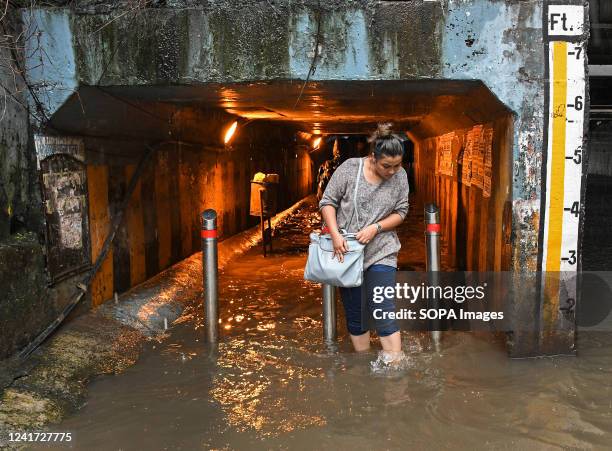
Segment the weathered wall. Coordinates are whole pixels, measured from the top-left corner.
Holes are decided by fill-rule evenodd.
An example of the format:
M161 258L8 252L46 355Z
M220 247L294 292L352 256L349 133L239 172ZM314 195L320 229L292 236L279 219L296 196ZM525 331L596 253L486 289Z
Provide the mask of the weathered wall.
M493 131L492 147L491 188L490 195L486 196L482 188L462 183L463 154L465 150L469 129L459 129L454 131L454 138L452 142L452 175L441 173L437 168L442 149L442 137L438 136L415 142L415 160L414 165L415 181L420 190L416 192L420 202L435 202L439 206L442 231L442 245L448 249L445 253L450 260L446 262L449 267L459 270L478 271L500 271L509 270L511 257L509 236L511 221L508 210L510 201L511 179L510 165L512 144L512 117L502 117L494 121L481 124L485 128Z
M24 345L52 320L56 306L48 300L47 280L43 247L41 246L42 222L37 175L29 128L29 117L24 84L18 73L19 63L14 57L20 58L19 48L14 47L15 53L10 51L11 41L4 41L8 36L3 36L0 52L0 84L3 88L0 97L0 360ZM10 9L2 24L7 33L20 33L20 24Z
M7 238L12 232L25 229L36 230L40 225L40 219L37 215L39 197L36 190L37 184L35 173L35 162L30 141L29 124L29 117L25 92L26 87L18 73L20 65L14 58L14 54L3 44L0 48L0 84L3 89L0 99L0 241ZM19 24L13 24L15 33L20 32Z
M22 234L0 242L0 285L2 292L0 299L0 360L28 343L35 333L41 330L52 320L51 306L46 302L47 292L47 282L44 273L44 259L43 250L34 234Z
M9 96L3 94L0 108L5 109L0 122L0 240L5 239L11 234L11 228L15 229L21 224L25 224L31 202L31 192L30 188L31 180L29 175L30 165L28 158L28 123L27 110ZM12 76L0 67L0 82L3 86L12 84ZM17 93L19 100L24 101L23 97ZM6 54L5 50L0 49L1 52Z
M545 150L544 133L545 115L544 102L547 85L545 73L545 57L542 26L543 2L534 1L520 2L461 2L449 12L449 25L454 31L445 34L444 53L449 63L444 65L444 76L451 78L477 78L483 80L502 102L515 112L512 160L513 169L512 196L514 216L512 221L513 243L513 267L537 269L541 171L542 154Z

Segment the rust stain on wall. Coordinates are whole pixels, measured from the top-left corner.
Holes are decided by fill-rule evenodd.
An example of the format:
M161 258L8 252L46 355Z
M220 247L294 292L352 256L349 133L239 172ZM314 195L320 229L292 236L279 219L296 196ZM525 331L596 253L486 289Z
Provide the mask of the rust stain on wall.
M141 189L141 182L139 181L136 186L129 203L128 209L126 213L127 218L129 242L130 266L130 278L131 286L137 285L146 279L145 244L144 224L142 208ZM135 170L135 165L129 165L125 167L126 183L131 179Z
M157 234L159 246L159 270L164 269L170 264L171 258L171 232L170 209L169 186L168 151L157 151L157 165L155 169L155 187L157 220Z
M514 264L513 270L517 272L533 272L537 271L538 235L540 216L540 202L537 198L536 200L517 200L513 202L513 219L515 234L513 238L513 252L515 256L513 260Z
M106 237L110 229L110 214L108 200L108 166L97 166L89 165L87 169L89 200L89 210L92 262L94 262L100 253ZM113 252L111 248L104 261L99 271L93 279L91 287L92 305L97 306L113 296Z
M179 149L180 160L178 170L179 195L180 213L180 219L181 253L182 257L186 257L190 255L193 248L192 238L193 234L191 228L193 223L192 218L194 214L191 201L193 197L191 193L192 189L191 183L193 168L186 162L185 153L190 150Z

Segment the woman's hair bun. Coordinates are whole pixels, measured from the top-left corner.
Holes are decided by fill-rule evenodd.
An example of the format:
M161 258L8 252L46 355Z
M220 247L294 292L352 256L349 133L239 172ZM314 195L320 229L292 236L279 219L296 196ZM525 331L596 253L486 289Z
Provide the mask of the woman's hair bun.
M393 137L392 130L392 125L389 121L384 123L379 123L376 130L377 138L382 139L386 139L391 138Z
M371 144L371 150L374 154L376 159L378 159L385 155L390 156L403 156L404 153L402 141L399 136L392 133L392 123L388 122L383 122L378 124L377 128L368 140Z
M372 134L368 140L369 142L373 142L379 140L391 139L395 137L392 131L392 123L388 122L381 122L383 123L378 123L377 128Z

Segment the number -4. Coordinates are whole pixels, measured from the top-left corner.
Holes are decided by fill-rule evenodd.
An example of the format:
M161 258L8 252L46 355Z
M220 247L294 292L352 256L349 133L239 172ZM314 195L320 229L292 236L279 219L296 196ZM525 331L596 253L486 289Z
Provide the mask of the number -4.
M565 261L571 265L577 264L576 263L577 259L576 254L576 250L569 250L568 253L569 253L569 257L564 257L560 260Z
M572 214L576 217L578 217L580 212L580 202L578 201L574 201L576 202L573 202L571 207L567 208L564 208L564 210L570 212L570 214Z

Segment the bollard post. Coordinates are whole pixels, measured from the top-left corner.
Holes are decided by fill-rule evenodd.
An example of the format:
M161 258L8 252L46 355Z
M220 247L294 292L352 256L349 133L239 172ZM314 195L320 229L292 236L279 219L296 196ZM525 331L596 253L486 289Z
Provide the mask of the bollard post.
M441 231L439 210L436 204L432 203L426 205L424 209L425 234L426 238L426 249L427 259L426 263L428 275L428 285L435 286L439 285L440 257L440 229ZM433 343L437 350L439 349L441 334L440 319L432 320L431 334ZM439 308L439 299L432 299L432 308Z
M424 218L426 230L427 262L427 270L431 272L434 271L440 271L440 249L439 240L441 227L440 224L439 210L436 204L426 204L424 211Z
M336 324L336 304L335 293L336 287L328 284L322 284L323 294L323 323L324 341L328 343L335 341L337 337Z
M212 209L207 209L201 215L201 221L202 260L203 272L204 299L206 338L209 343L216 343L218 339L218 260L217 237L217 215L216 211Z

